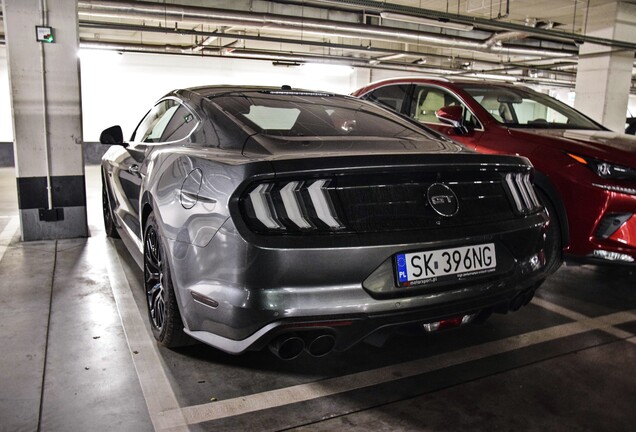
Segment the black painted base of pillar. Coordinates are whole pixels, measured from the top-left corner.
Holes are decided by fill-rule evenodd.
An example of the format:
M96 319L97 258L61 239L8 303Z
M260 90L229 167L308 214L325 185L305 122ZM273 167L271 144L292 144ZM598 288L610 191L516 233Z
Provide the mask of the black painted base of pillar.
M52 208L49 208L49 196L46 177L17 177L18 199L18 205L20 213L23 241L45 240L84 237L88 237L85 182L84 176L55 176L51 178L51 194Z
M64 220L51 222L43 221L40 218L39 209L34 209L20 210L20 217L22 233L21 237L23 241L49 240L88 237L88 233L86 207L68 207L64 209Z

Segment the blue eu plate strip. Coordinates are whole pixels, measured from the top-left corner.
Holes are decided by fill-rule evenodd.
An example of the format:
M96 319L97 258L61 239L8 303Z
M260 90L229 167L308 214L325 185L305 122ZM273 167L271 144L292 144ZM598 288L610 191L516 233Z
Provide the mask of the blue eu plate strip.
M405 254L399 254L395 256L397 257L396 258L398 277L398 281L401 283L406 282L408 281L406 259Z

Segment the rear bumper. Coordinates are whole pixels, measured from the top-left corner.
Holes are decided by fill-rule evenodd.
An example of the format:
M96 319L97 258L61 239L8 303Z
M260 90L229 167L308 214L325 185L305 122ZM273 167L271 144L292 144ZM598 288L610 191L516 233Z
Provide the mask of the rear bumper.
M520 294L536 288L546 276L542 261L543 236L545 215L537 214L509 223L505 231L498 227L473 227L473 235L458 236L457 231L446 233L447 237L462 240L445 241L438 237L435 241L343 247L299 248L290 249L257 247L245 241L229 219L205 248L175 241L168 242L175 289L186 332L195 338L224 351L237 354L247 350L261 349L280 334L294 332L327 331L336 336L335 350L343 350L376 332L409 324L431 322L445 317L476 313L485 309L508 310L510 303ZM392 256L403 251L428 250L494 241L498 250L498 273L458 282L414 288L397 288L392 270Z
M305 335L328 334L335 336L335 351L345 351L359 342L385 332L392 333L404 327L416 326L453 317L489 312L503 312L516 309L515 303L523 305L525 299L529 300L544 278L539 276L528 279L513 289L487 296L483 296L452 303L402 310L401 302L395 302L394 311L375 314L351 314L320 316L313 316L284 319L269 323L244 339L235 340L210 332L186 329L186 333L200 341L232 354L238 354L250 350L259 350L280 336L293 334L301 337Z

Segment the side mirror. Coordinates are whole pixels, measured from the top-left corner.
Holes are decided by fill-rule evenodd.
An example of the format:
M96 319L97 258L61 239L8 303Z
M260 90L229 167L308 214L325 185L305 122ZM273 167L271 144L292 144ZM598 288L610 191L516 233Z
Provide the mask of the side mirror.
M454 127L458 133L463 134L469 133L466 127L463 123L463 107L456 105L454 106L449 106L443 107L436 111L436 117L443 123L448 124Z
M118 125L107 128L101 132L100 137L100 141L102 144L113 145L121 145L125 147L127 146L123 139L123 133L121 127Z

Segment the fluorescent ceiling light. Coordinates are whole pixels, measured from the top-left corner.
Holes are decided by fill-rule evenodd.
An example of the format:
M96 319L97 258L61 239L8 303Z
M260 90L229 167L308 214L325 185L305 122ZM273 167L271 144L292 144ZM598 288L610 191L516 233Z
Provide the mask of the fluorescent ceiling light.
M461 31L472 31L475 27L472 25L452 22L415 16L406 15L389 12L381 12L380 16L384 19L425 25Z
M518 81L518 78L513 76L507 75L490 74L486 73L474 73L465 76L471 76L477 78L485 79L490 80L496 80L513 82Z
M381 57L376 58L376 60L385 61L393 60L405 57L407 55L400 53L395 53L397 54L393 54Z

